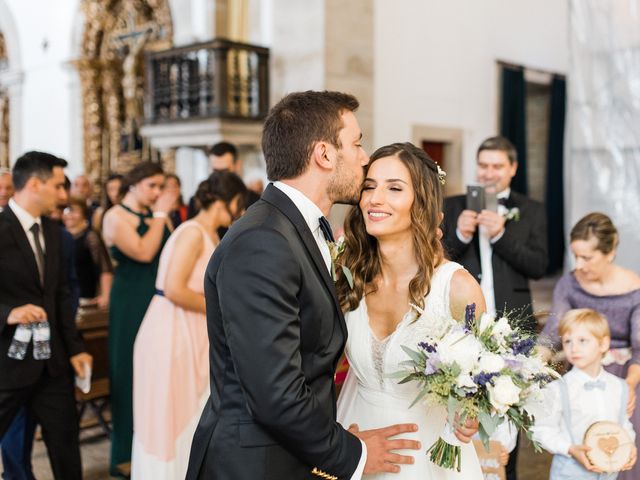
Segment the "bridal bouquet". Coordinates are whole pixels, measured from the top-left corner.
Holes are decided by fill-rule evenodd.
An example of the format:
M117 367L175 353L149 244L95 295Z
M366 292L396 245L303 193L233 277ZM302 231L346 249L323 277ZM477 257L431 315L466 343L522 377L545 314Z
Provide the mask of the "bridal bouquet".
M506 317L497 318L484 313L479 319L475 319L475 305L468 305L464 323L451 320L444 332L422 339L416 350L403 346L410 359L401 363L404 369L393 376L401 379L399 383L418 382L420 392L411 407L422 400L431 405L442 405L447 408L448 420L440 437L427 451L431 461L444 468L461 470L461 444L455 436L453 427L456 413L462 423L467 418L477 418L479 422L479 434L486 448L490 437L498 425L505 421L511 421L517 428L525 431L528 438L532 441L530 428L542 401L541 388L558 376L535 352L536 336L519 329ZM537 451L539 446L533 442Z

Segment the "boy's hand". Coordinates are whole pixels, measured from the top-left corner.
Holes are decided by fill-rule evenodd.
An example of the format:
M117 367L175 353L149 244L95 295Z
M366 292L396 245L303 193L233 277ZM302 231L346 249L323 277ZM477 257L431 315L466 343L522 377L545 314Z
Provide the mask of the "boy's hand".
M586 454L591 448L586 445L581 444L579 445L572 445L569 449L569 454L580 463L583 467L589 471L597 473L602 473L602 470L596 467L591 463Z
M634 386L630 383L628 383L629 388L628 389L627 417L631 417L634 411L636 402L636 387Z
M504 445L500 444L500 450L501 448L499 459L500 465L506 467L507 464L509 459L509 453Z
M637 451L636 447L633 447L630 456L629 460L621 469L621 471L630 470L635 464L637 460Z

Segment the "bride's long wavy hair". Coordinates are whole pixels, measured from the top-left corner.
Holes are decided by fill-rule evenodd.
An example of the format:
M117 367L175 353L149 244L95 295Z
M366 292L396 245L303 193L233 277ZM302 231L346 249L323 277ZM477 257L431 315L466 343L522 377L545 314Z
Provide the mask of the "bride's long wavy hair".
M411 209L412 235L418 270L409 285L410 302L424 309L424 298L431 288L431 279L435 268L443 261L444 255L439 233L440 217L443 205L443 195L437 165L424 151L408 143L396 143L379 148L371 156L366 172L377 159L394 156L406 166L409 171L415 196ZM355 309L365 294L373 293L376 288L373 282L381 273L381 261L378 240L367 233L363 215L359 206L354 206L348 215L345 224L345 250L337 262L348 267L353 276L353 290L349 285L344 275L340 275L336 285L340 303L344 311L351 311Z

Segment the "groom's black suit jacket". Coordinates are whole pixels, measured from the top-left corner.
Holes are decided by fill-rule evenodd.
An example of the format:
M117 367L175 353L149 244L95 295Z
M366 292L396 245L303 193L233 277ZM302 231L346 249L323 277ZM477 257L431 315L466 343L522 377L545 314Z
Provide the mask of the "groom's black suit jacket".
M519 208L520 219L506 222L504 235L492 245L492 259L495 305L498 313L505 311L518 310L528 328L535 329L536 323L532 315L531 294L528 280L542 278L548 265L546 216L542 204L512 190L505 206L509 209ZM456 234L457 221L460 214L466 207L466 197L461 195L447 198L444 203L443 243L449 258L461 264L480 282L482 273L481 268L478 230L469 244L459 240Z
M300 212L289 198L271 184L260 199L227 233L212 257L205 276L208 330L210 342L210 372L211 392L193 440L187 479L237 480L242 479L293 479L320 478L311 473L313 468L341 479L349 479L361 458L361 442L335 422L336 408L333 376L347 337L346 327L328 270L312 234Z

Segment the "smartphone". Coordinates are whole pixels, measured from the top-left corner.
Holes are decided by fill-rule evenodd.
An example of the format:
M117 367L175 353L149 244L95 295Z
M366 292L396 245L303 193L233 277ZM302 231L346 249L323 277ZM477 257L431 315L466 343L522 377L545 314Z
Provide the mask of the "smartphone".
M484 209L497 213L498 211L498 204L496 191L495 187L485 187L484 191L485 193L485 202Z
M474 211L480 213L485 207L485 190L483 186L475 185L467 185L466 205L466 209Z

